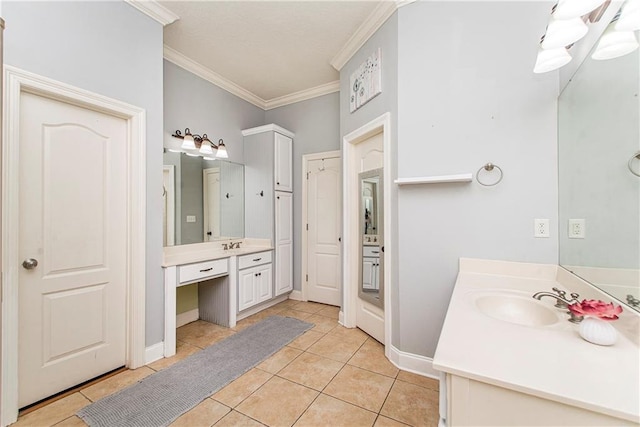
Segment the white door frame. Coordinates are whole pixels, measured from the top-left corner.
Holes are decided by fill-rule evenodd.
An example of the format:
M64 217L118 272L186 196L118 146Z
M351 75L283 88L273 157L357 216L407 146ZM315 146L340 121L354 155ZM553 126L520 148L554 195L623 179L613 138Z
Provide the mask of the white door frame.
M358 294L359 260L359 247L361 243L359 232L359 194L358 175L360 171L357 156L357 145L375 135L382 133L383 137L384 169L383 196L384 208L383 206L384 278L384 322L385 354L389 359L392 340L391 333L391 294L394 290L391 282L392 260L391 254L395 249L395 241L390 234L392 217L391 212L391 188L392 184L391 151L391 115L387 112L343 137L343 285L343 306L340 315L342 324L346 327L356 327L356 311Z
M342 154L340 150L302 155L302 225L303 229L302 236L302 242L301 277L301 287L302 301L308 301L307 292L308 283L305 276L308 274L308 235L304 229L305 226L308 222L308 211L307 207L308 197L308 181L305 177L309 171L308 165L310 161L331 158L341 158Z
M129 369L145 365L145 308L146 262L145 255L146 231L146 110L9 66L4 66L5 87L2 156L2 250L2 323L0 403L0 425L5 426L17 420L18 410L18 308L19 304L18 275L20 261L18 257L19 237L19 176L20 104L21 92L28 92L121 118L127 121L129 146L127 152L127 187L127 303L126 362Z
M175 246L175 165L163 165L163 173L168 170L170 179L167 185L165 185L164 191L166 192L167 200L166 208L167 210L166 214L167 228L166 232L167 236L166 246Z

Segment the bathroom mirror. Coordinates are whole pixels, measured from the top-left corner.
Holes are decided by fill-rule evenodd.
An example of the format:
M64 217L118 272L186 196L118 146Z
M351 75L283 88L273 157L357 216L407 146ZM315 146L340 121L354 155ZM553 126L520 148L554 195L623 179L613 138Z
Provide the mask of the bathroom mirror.
M621 301L637 309L640 298L640 175L640 106L639 102L640 58L637 50L631 54L608 60L595 60L589 55L560 95L558 105L559 153L559 264Z
M360 252L359 297L383 309L384 294L383 253L384 248L382 239L383 233L382 227L383 221L383 168L359 173L360 193L360 231L361 239Z
M222 160L205 160L201 157L188 156L184 153L171 152L167 150L163 155L164 163L164 208L163 223L164 229L163 238L165 246L188 244L244 237L244 165Z

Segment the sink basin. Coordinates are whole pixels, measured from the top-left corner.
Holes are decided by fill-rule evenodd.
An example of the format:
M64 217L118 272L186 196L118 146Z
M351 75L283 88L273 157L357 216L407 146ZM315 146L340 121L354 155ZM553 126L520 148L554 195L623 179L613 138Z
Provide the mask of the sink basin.
M554 324L559 321L556 311L545 306L535 300L523 296L505 295L498 295L494 294L478 297L475 301L476 307L484 314L498 320L525 326L542 326Z

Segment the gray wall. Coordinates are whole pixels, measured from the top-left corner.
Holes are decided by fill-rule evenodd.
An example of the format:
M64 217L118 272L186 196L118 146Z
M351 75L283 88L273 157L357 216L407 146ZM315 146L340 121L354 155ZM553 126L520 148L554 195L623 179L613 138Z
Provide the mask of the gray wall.
M189 127L192 133L202 134L206 133L211 141L217 144L218 140L222 138L227 148L229 156L229 161L240 163L244 161L242 129L264 125L265 111L249 103L170 62L165 60L164 65L164 138L172 138L171 134L177 130L184 132L185 128Z
M400 188L398 201L400 310L398 347L403 351L433 357L457 273L459 257L467 257L556 264L558 252L557 227L557 172L556 101L558 94L558 74L533 75L537 41L548 20L549 4L544 2L417 2L399 9L398 86L398 176L405 177L475 172L488 161L499 165L504 170L504 180L494 187L482 187L475 180L471 183L410 186ZM533 218L549 218L551 226L550 239L533 238Z
M294 246L293 275L294 289L301 290L301 245L303 228L302 223L302 155L341 149L340 148L339 122L339 93L333 93L305 101L266 111L265 123L274 123L295 133L293 145L293 218Z
M391 157L391 171L385 171L393 180L397 175L397 169L398 125L402 119L399 115L398 108L398 14L394 13L385 23L345 65L340 72L340 130L342 147L342 137L387 112L391 113L391 152L384 155ZM381 48L382 84L382 92L363 106L354 112L350 114L349 94L350 76L377 48ZM390 271L391 283L385 283L385 290L391 290L392 336L392 344L399 349L400 325L399 317L400 309L398 295L404 290L399 286L398 277L398 251L391 252L392 266ZM391 226L389 233L392 239L391 245L397 244L398 228L398 192L396 187L392 186L389 196L390 205L385 213L390 214ZM386 247L391 242L386 241Z
M163 296L161 263L162 259L162 214L162 168L162 76L163 37L161 25L123 2L3 2L3 16L6 22L5 41L5 63L32 72L144 108L147 121L147 175L146 308L146 341L147 347L163 340Z

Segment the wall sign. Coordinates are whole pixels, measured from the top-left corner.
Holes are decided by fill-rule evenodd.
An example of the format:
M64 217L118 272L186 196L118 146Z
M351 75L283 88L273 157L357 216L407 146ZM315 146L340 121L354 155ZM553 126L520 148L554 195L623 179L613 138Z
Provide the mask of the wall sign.
M350 111L352 113L377 95L382 92L381 83L381 50L379 47L374 53L367 58L352 74L350 78Z

